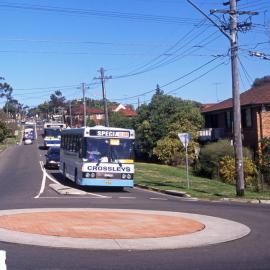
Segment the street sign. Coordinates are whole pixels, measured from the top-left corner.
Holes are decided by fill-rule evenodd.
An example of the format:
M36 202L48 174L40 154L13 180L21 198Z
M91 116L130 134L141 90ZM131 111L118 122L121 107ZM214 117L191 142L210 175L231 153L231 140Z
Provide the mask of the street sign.
M183 145L185 149L186 159L186 170L187 184L188 190L190 187L189 173L188 156L188 149L187 151L188 144L191 139L191 134L189 133L178 133L178 136Z
M188 144L191 139L191 134L189 133L178 133L178 136L184 147L187 148Z

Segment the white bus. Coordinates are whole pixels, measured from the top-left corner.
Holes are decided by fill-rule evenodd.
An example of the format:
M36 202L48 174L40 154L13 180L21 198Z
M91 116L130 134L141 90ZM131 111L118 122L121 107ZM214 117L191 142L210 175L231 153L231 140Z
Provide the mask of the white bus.
M44 123L44 135L43 133L44 141L44 146L45 148L52 147L60 147L61 139L61 130L64 128L66 128L66 124L62 123L54 122L48 122Z
M60 160L60 170L65 177L75 182L79 185L88 186L101 186L124 187L133 187L134 167L134 146L135 132L131 129L127 129L99 126L89 127L66 129L62 131L61 139Z

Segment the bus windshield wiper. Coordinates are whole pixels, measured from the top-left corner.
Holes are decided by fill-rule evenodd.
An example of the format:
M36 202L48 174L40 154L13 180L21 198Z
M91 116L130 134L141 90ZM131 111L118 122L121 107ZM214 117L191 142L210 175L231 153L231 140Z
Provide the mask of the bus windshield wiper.
M98 167L101 162L102 158L98 159L98 162L96 163L96 167L97 165Z
M114 161L118 161L116 162L118 163L120 167L122 167L122 163L120 162L116 153L113 149L112 152L112 157L114 154L115 159L114 157Z

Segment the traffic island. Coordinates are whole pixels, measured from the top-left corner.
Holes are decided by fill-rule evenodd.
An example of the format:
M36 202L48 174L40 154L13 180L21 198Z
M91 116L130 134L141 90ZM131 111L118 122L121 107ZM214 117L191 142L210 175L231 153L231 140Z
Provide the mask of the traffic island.
M193 214L162 211L131 210L115 209L95 209L91 208L83 209L33 209L11 210L0 211L0 241L15 243L61 248L103 250L145 250L168 249L187 248L215 244L234 240L243 237L249 233L250 229L246 226L242 224L228 220L208 216Z

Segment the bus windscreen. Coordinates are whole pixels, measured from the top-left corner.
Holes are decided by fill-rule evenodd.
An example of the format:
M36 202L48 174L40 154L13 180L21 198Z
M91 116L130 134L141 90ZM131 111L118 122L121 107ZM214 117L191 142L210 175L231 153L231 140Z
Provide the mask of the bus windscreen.
M62 136L61 135L61 131L58 129L45 129L45 133L44 131L45 136L54 137Z
M87 158L89 162L100 162L102 159L102 162L119 162L119 160L128 159L134 159L134 155L133 140L127 139L108 139L87 138L87 145L86 158Z

